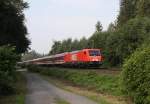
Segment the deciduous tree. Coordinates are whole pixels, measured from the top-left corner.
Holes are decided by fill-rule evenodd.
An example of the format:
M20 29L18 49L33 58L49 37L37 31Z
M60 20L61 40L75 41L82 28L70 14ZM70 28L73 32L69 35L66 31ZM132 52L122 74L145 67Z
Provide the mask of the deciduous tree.
M22 53L26 51L29 47L30 42L28 38L27 37L27 29L24 23L25 17L23 11L24 9L28 7L27 3L22 0L1 0L0 3L0 25L1 23L0 28L0 46L10 44L8 45L15 46L16 48L16 52L18 53Z

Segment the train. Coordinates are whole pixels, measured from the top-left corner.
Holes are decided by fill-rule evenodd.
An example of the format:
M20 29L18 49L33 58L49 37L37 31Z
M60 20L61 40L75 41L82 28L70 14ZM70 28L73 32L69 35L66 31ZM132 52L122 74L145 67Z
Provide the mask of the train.
M48 56L41 58L39 58L31 60L21 62L18 64L24 64L28 65L31 64L45 66L58 66L79 67L83 67L87 66L88 67L92 66L93 67L97 67L101 65L103 61L103 57L102 54L101 49L84 49L76 51L62 53Z

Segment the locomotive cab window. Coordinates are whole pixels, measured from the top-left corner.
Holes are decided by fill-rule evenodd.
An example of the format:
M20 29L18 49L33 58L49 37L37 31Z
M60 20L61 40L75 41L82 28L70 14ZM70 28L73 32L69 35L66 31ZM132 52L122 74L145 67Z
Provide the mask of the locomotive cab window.
M92 56L100 56L101 54L99 50L89 50L89 55Z

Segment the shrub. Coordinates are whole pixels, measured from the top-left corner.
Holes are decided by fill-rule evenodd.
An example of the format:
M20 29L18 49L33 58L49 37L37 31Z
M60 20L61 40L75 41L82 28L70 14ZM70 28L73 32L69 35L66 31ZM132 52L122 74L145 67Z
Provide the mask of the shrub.
M128 60L126 60L123 66L122 79L122 83L124 86L125 91L132 97L135 103L136 104L150 104L150 46L148 43L147 45L143 45L143 47L139 49L133 54L132 54Z
M4 47L0 47L0 94L6 94L10 93L10 90L11 92L13 88L13 84L15 80L15 73L16 69L15 68L16 62L18 58L18 56L14 53L14 49L7 46L2 46Z

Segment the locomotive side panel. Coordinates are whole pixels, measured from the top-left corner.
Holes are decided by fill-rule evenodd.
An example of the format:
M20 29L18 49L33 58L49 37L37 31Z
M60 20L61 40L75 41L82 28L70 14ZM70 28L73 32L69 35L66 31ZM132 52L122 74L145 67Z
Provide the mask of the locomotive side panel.
M81 50L78 54L78 61L81 62L87 62L89 60L88 56L88 52L85 50Z

